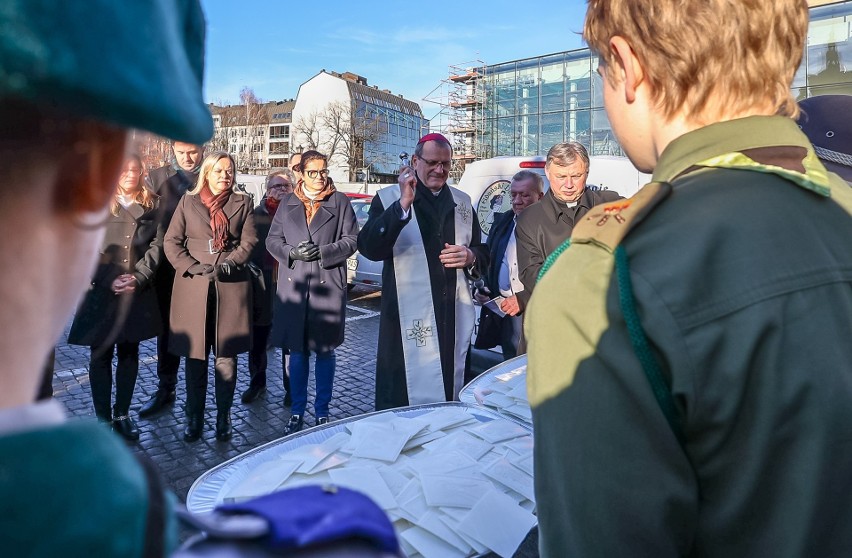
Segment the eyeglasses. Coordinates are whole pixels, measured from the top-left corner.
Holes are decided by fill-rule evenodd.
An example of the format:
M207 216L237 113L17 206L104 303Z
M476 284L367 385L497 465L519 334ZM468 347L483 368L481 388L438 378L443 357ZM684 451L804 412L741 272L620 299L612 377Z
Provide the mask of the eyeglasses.
M322 170L308 170L303 173L311 179L315 179L319 176L325 178L328 176L329 172L326 168Z
M267 190L286 190L291 189L293 188L292 184L287 183L283 184L270 185Z
M430 168L435 168L441 165L444 170L449 170L453 161L434 161L420 157L419 160L426 164Z

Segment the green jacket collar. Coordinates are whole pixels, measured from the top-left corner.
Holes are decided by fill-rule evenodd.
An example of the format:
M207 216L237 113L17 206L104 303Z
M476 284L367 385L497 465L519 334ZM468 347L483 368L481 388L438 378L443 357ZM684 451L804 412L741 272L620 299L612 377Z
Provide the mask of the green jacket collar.
M778 116L753 116L717 123L692 131L677 138L668 145L662 154L652 176L655 182L670 182L693 167L733 168L777 174L799 185L822 195L830 195L828 172L818 160L809 141L792 120ZM800 148L801 160L792 168L757 161L750 156L756 150L764 150L771 147L786 148Z

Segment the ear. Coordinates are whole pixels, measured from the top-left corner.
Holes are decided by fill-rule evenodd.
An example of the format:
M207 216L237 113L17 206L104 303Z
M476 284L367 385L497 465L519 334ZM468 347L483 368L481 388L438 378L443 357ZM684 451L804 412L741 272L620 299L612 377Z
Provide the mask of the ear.
M115 192L118 177L125 158L127 130L89 121L78 124L77 137L67 156L63 157L59 171L59 183L55 191L55 207L65 208L75 213L94 212L104 209Z
M628 42L623 37L615 35L610 40L610 47L615 56L618 66L616 70L620 72L624 85L625 101L631 103L635 101L637 88L644 82L644 70L634 51Z

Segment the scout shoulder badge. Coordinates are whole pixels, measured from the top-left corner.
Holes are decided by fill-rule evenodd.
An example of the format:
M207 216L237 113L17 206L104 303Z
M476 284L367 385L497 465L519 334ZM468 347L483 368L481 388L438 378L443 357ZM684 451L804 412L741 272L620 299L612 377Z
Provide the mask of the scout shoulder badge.
M572 244L592 244L614 255L619 300L634 351L650 384L654 395L672 431L682 446L685 440L678 413L669 386L651 349L636 308L626 251L621 243L633 227L637 225L657 206L672 193L672 185L665 182L652 182L645 186L631 198L594 206L573 229L571 238L549 256L542 269L539 279L545 274L559 256Z

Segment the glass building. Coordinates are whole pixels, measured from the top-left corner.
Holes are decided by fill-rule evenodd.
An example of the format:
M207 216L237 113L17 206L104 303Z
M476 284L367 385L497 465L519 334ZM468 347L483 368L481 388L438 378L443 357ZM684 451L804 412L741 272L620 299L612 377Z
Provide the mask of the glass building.
M573 140L584 144L592 155L624 155L612 131L603 107L602 81L596 72L598 61L587 48L481 67L464 76L451 77L461 92L452 106L463 115L455 129L458 158L470 160L503 155L543 155L555 143ZM822 94L852 94L852 0L811 7L807 46L803 60L795 78L793 89L799 99Z

